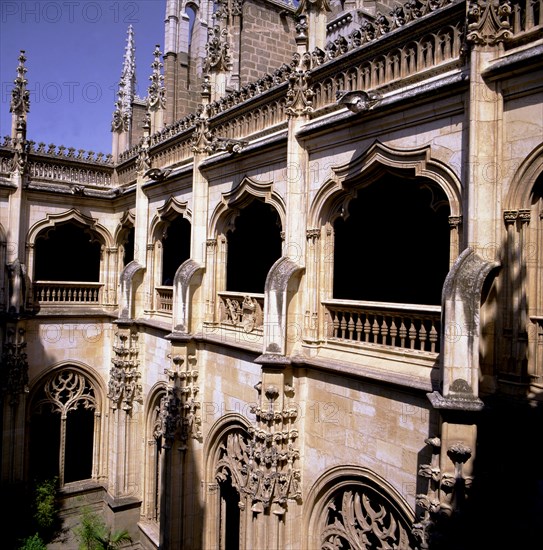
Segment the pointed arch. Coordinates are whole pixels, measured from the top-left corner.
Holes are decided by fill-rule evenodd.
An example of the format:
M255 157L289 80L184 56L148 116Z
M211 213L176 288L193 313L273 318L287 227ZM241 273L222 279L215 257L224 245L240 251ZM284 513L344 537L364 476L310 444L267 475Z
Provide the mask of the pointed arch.
M102 474L101 469L103 462L100 443L107 431L104 426L105 398L105 385L89 366L79 361L64 361L48 367L32 381L27 410L27 419L29 426L27 443L28 455L28 466L34 476L50 477L56 474L62 487L65 483L87 479L97 480Z
M362 540L370 547L376 547L384 538L395 547L409 549L418 547L411 533L411 529L414 519L414 513L400 493L383 478L368 468L356 465L343 465L331 468L317 479L308 493L306 506L309 513L305 515L303 531L309 535L304 538L304 550L311 550L331 547L330 541L351 543L351 547L362 546ZM346 524L352 520L352 524Z
M245 176L239 184L233 190L222 194L221 200L214 210L211 216L208 229L210 235L225 234L229 228L233 226L236 217L239 215L240 209L247 205L256 198L260 199L274 208L278 214L281 222L281 227L285 227L286 211L286 206L284 201L280 195L273 191L273 181L261 182L247 176Z
M236 478L237 473L234 468L229 468L224 458L224 454L233 446L237 448L241 439L245 438L250 428L250 423L245 417L238 413L229 413L217 420L210 430L204 446L205 468L205 481L204 485L206 506L205 531L203 548L224 548L220 541L225 532L224 528L216 518L226 518L229 512L236 512L238 536L243 524L240 517L240 509L243 515L252 512L241 510L240 506L230 501L235 500L236 491L239 499L239 482ZM225 483L230 494L225 495L221 489L221 480Z
M311 227L317 227L328 220L332 214L345 199L345 192L350 196L349 200L355 196L350 189L358 182L363 181L363 186L367 186L386 173L394 173L406 178L424 177L438 184L445 194L449 202L451 217L458 217L462 215L461 196L461 183L455 172L442 162L431 157L431 146L426 146L409 149L403 149L391 147L376 140L366 151L345 164L332 167L332 176L321 187L312 202L309 214L309 222Z
M506 197L505 203L505 210L528 209L531 207L531 203L534 187L538 178L543 172L543 143L532 150L520 165L513 178L510 190Z
M153 242L161 238L160 232L163 230L164 226L171 222L175 217L179 215L186 219L192 224L192 212L188 207L188 201L181 201L172 196L170 196L165 202L163 206L159 207L151 223L149 234Z
M35 223L29 230L27 236L27 245L32 246L35 244L37 236L45 230L53 228L57 225L70 222L74 223L88 229L94 233L99 237L99 242L104 246L109 248L113 246L114 241L109 231L95 219L82 213L80 210L73 208L61 213L51 214L47 214L45 218Z
M144 479L144 490L142 508L142 512L148 521L158 522L160 519L160 497L161 479L163 474L161 464L163 449L161 418L161 414L163 407L163 400L167 394L167 386L165 382L158 382L151 389L147 397L145 405L145 443L144 470L145 474Z
M135 227L135 213L129 210L125 210L118 224L115 229L114 233L113 238L114 243L118 246L119 242L122 238L122 233L128 228Z

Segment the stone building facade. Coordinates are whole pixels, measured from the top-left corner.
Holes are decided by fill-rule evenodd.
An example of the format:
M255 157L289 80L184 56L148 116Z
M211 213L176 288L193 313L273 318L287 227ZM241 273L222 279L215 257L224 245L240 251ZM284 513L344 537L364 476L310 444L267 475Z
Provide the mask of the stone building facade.
M112 127L112 154L106 156L27 140L26 129L31 120L24 51L19 58L11 105L13 125L0 150L0 276L1 305L2 487L17 487L37 477L58 476L66 526L74 525L85 505L101 512L113 529L128 528L137 549L315 549L533 548L542 543L542 454L538 442L543 394L543 32L542 0L409 0L403 4L360 0L302 0L297 6L281 0L167 0L164 48L156 47L147 99L134 96L135 39L130 29Z

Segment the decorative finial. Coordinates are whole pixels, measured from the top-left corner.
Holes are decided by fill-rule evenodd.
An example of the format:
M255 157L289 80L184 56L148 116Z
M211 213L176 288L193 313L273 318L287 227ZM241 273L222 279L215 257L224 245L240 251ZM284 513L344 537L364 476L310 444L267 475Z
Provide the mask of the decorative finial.
M17 76L14 82L15 85L12 91L10 107L10 111L19 117L20 115L24 115L29 112L29 93L26 87L28 82L25 76L27 70L24 64L26 60L25 51L21 50L18 59L19 63L17 69Z
M154 54L154 60L151 65L152 73L149 79L151 83L148 89L147 107L149 111L153 111L165 108L165 98L164 77L161 72L163 65L161 61L162 52L160 50L160 46L156 44L153 56Z
M136 88L135 48L133 25L129 25L127 33L127 37L121 77L117 94L117 100L115 104L115 110L113 114L112 131L122 132L130 130L132 114L132 104L135 96Z

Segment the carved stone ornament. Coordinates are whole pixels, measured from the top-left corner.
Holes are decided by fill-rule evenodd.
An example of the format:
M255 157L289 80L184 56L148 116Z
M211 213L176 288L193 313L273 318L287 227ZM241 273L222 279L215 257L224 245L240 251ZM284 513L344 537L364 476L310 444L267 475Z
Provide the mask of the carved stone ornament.
M121 408L126 411L131 411L134 401L141 403L142 399L141 373L139 370L139 361L138 334L129 330L120 332L116 334L116 342L113 348L114 356L112 360L113 366L110 371L110 378L108 386L108 397L112 402L113 408Z
M25 331L22 329L9 328L7 332L6 340L3 346L0 373L0 393L3 397L9 394L10 398L9 405L16 406L19 402L20 396L25 392L28 382L28 364L26 351Z
M192 142L192 151L195 153L205 153L211 151L211 146L212 136L209 130L207 118L201 116L195 119L195 129L191 140Z
M461 504L465 499L471 487L472 477L464 474L463 470L464 464L472 457L472 449L461 442L451 444L447 449L447 456L454 465L454 474L443 471L440 461L441 439L436 437L426 439L426 443L432 447L432 456L431 463L421 465L419 469L419 476L428 479L428 493L416 495L416 501L422 512L417 521L413 526L412 531L419 541L421 550L432 548L434 538L438 537L442 522L451 517L453 513L461 512Z
M188 355L187 361L180 356L175 355L171 358L172 362L172 367L164 370L168 377L168 386L166 395L162 398L160 407L158 434L164 438L164 448L171 448L177 435L180 441L180 450L186 450L188 439L194 439L201 441L202 435L200 410L202 405L198 399L199 389L197 382L199 373L196 367L197 360L195 355Z
M137 172L142 175L146 173L151 167L151 162L149 154L150 142L150 137L149 133L150 129L150 117L149 113L147 113L144 125L144 135L142 139L137 158L136 163Z
M19 172L20 176L25 173L28 165L28 143L26 139L26 122L23 116L19 116L16 128L16 138L12 140L13 148L13 156L11 170Z
M162 53L158 45L156 45L154 52L154 60L151 66L152 70L152 73L149 79L151 83L148 89L147 107L149 111L155 111L159 109L165 109L166 103L166 96L165 98L166 91L164 85L164 77L161 72L163 65L160 60Z
M24 64L26 60L25 51L21 50L18 60L19 62L17 69L17 76L14 82L14 87L11 93L10 112L11 112L18 116L23 115L29 112L30 100L30 96L29 91L25 88L28 82L25 76L27 70Z
M241 433L230 433L221 446L220 456L216 471L216 478L219 483L225 480L230 476L234 487L242 497L247 498L253 513L262 513L268 510L279 517L285 514L288 500L300 501L301 496L300 471L292 466L299 457L299 452L291 444L281 445L281 440L289 438L280 432L273 436L252 428L249 437ZM240 507L246 505L240 497Z
M467 33L467 40L476 44L493 46L510 38L514 35L511 29L510 18L512 11L509 0L470 0L468 4L467 19L468 24Z
M235 326L241 327L245 332L249 333L257 328L261 328L263 321L262 304L256 299L250 296L245 296L242 301L232 297L221 297L221 322Z
M224 151L230 153L240 153L243 149L248 143L248 141L217 137L213 137L210 143L208 148L210 152L219 152Z
M286 112L288 116L297 116L306 115L313 111L312 103L312 99L314 95L310 82L311 80L310 71L312 63L312 56L307 52L302 55L294 53L292 65L297 68L288 76L289 85L286 95Z
M228 37L228 32L226 28L221 29L219 26L212 26L208 32L208 40L206 44L205 72L228 70L231 60L228 52L229 46L227 41Z
M416 548L407 524L382 496L375 491L363 486L353 486L337 493L328 501L325 525L320 536L320 550L339 550L345 548L355 548L361 550L370 550L375 548L388 549L408 550Z

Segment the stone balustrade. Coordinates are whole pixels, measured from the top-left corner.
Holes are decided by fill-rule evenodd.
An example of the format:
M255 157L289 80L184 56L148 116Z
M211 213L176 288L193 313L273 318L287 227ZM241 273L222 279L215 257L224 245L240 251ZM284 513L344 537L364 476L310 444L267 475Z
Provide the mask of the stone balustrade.
M156 292L156 310L162 312L166 313L171 314L173 310L173 287L169 286L159 286L155 288Z
M539 30L543 27L543 0L516 0L511 6L511 28L513 35L524 35Z
M95 282L53 281L37 281L33 283L33 289L34 301L40 304L49 305L78 305L101 304L102 300L101 292L103 287L103 283Z
M441 307L437 306L410 304L401 304L344 300L332 300L323 302L326 309L326 322L325 329L327 341L343 342L364 345L368 344L389 347L400 348L422 352L438 353L440 349L440 327Z

